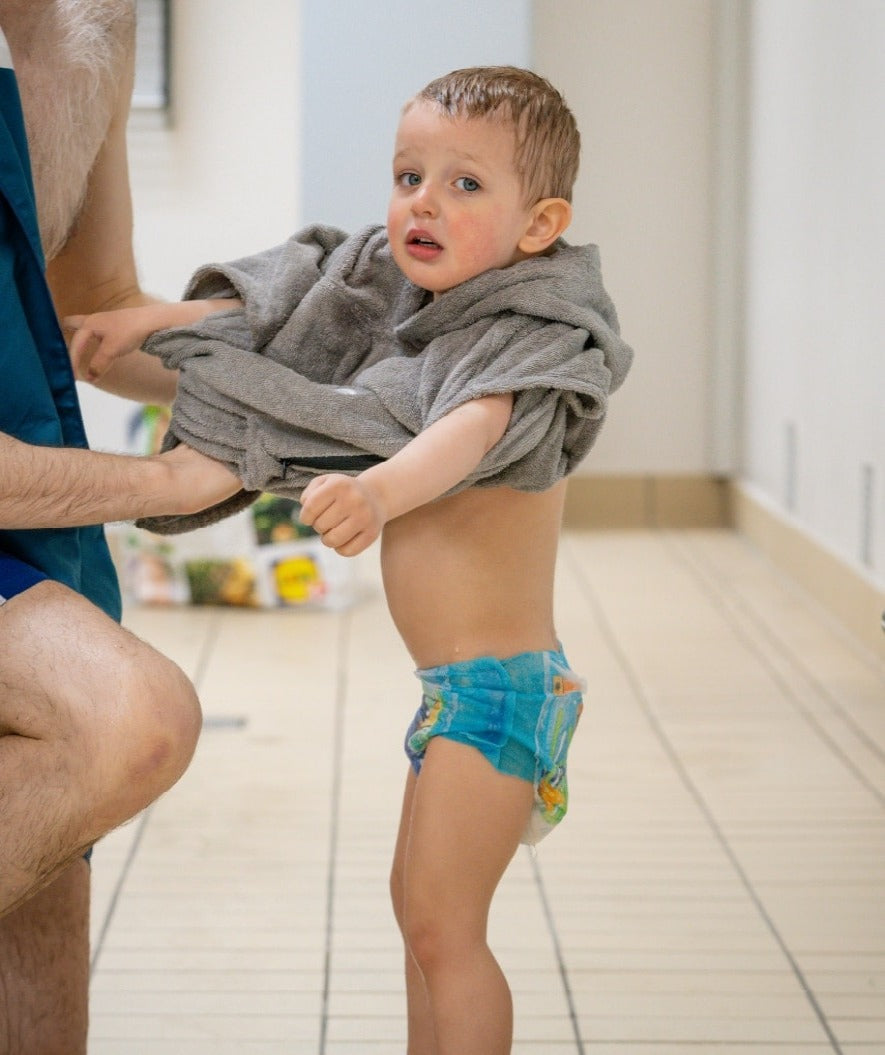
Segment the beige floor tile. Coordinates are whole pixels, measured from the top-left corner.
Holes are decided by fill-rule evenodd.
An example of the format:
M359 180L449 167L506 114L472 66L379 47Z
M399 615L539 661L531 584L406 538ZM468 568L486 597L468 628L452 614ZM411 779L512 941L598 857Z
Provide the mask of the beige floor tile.
M880 1014L877 1018L871 1019L862 1018L856 1019L840 1019L833 1021L834 1030L840 1042L846 1045L861 1045L874 1046L880 1051L885 1051L885 1019Z
M757 1016L749 1020L724 1016L702 1015L689 1019L679 1019L664 1015L626 1019L619 1016L592 1018L582 1025L582 1039L593 1051L597 1042L613 1041L635 1045L637 1051L650 1044L655 1045L664 1042L683 1047L685 1052L693 1054L698 1046L730 1043L750 1048L751 1054L756 1055L753 1046L759 1044L780 1044L800 1042L808 1045L826 1042L827 1037L812 1014L796 1019L774 1019Z
M382 1042L398 1046L390 1050L404 1051L406 1041L405 1014L400 1014L379 1015L351 1017L336 1016L329 1019L327 1035L330 1043L334 1044L342 1041L375 1043Z
M141 972L171 971L204 972L210 977L216 972L223 973L256 971L315 971L318 977L322 977L324 957L322 949L318 947L312 950L296 949L252 949L220 950L216 947L196 949L163 950L146 950L140 947L109 946L101 952L94 978L100 987L104 973L127 972L134 986L138 986L137 975Z
M133 1046L143 1045L146 1052L156 1042L212 1041L239 1042L244 1046L255 1041L278 1043L281 1052L292 1051L295 1044L316 1044L318 1036L317 1015L270 1015L252 1014L240 1016L220 1013L167 1013L158 1008L156 1014L96 1015L91 1024L91 1036L96 1040L114 1040L122 1047L131 1042Z
M108 970L98 973L93 982L92 991L94 995L106 995L113 998L116 994L148 994L157 998L166 993L208 994L231 995L241 998L250 993L271 994L319 994L322 990L320 971L308 969L271 970L263 968L243 969L219 969L210 970Z
M140 991L97 992L93 998L91 1012L94 1020L106 1017L110 1020L122 1015L175 1017L186 1016L194 1018L240 1016L247 1019L256 1017L277 1018L291 1016L319 1021L322 1003L320 992L276 990L258 992L248 989L243 992L217 991L191 991L181 987L160 992Z
M773 1043L759 1042L744 1043L718 1042L693 1042L688 1046L682 1042L675 1043L653 1041L640 1044L632 1040L617 1042L599 1041L593 1040L586 1045L593 1055L832 1055L833 1049L829 1041L805 1042L798 1044L777 1042ZM514 1055L544 1055L546 1050L531 1042L526 1044L516 1043L514 1047ZM551 1048L552 1055L557 1055L559 1048ZM573 1045L568 1049L571 1054L575 1050ZM868 1050L865 1055L874 1055Z
M400 987L395 986L390 989L368 988L362 987L357 990L342 991L337 988L330 996L328 1011L330 1018L355 1019L379 1017L397 1019L402 1017L405 1009L405 996Z
M121 1042L125 1044L126 1055L284 1055L293 1049L277 1040L270 1041L213 1039L196 1041L177 1038L134 1039L127 1033L124 1037L110 1038L92 1037L89 1046L89 1055L121 1055ZM308 1050L315 1050L318 1041L313 1038L309 1043Z

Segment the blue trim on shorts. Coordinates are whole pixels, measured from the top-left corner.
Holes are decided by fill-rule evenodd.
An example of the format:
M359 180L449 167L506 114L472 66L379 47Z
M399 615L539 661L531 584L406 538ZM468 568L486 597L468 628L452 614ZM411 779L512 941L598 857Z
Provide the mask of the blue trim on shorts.
M0 603L10 599L48 578L43 572L21 561L6 554L0 553Z

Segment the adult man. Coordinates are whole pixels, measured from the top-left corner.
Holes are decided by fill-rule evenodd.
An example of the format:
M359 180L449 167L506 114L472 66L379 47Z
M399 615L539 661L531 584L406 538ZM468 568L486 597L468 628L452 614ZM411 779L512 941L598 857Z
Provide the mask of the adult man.
M61 314L141 301L131 246L131 214L124 140L134 56L134 6L131 0L0 0L0 372L4 386L0 415L0 1055L77 1055L86 1051L89 871L82 853L100 836L132 816L177 781L191 758L200 726L199 707L192 685L176 666L118 626L119 595L101 529L90 525L157 512L198 509L227 497L242 486L223 466L185 450L181 457L129 458L87 451L70 368L43 271L42 235L54 303ZM109 379L118 390L152 402L171 398L175 379L144 356L127 375ZM33 156L34 185L42 222L38 233L16 79L19 83Z

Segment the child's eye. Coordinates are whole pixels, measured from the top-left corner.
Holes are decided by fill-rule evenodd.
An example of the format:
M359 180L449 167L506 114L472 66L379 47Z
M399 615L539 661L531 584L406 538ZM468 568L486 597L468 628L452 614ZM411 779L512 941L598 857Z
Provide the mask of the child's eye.
M417 186L421 183L421 179L420 175L414 172L403 172L398 175L396 181L401 185L407 187L413 187Z
M474 192L480 189L480 185L478 181L471 177L460 177L455 181L455 185L460 189L469 192Z

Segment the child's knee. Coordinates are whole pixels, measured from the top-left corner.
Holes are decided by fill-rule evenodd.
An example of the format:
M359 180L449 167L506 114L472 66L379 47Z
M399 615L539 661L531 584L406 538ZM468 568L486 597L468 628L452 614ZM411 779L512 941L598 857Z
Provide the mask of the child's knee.
M445 937L441 928L430 914L425 916L409 912L404 918L403 934L407 948L424 975L432 975L434 970L445 958Z
M395 863L391 870L389 878L389 887L390 897L394 915L402 931L403 927L404 887L402 869Z
M426 977L432 976L435 971L462 962L471 948L485 945L485 928L481 921L475 921L455 907L449 909L424 901L419 906L407 901L404 907L402 928L406 946Z

